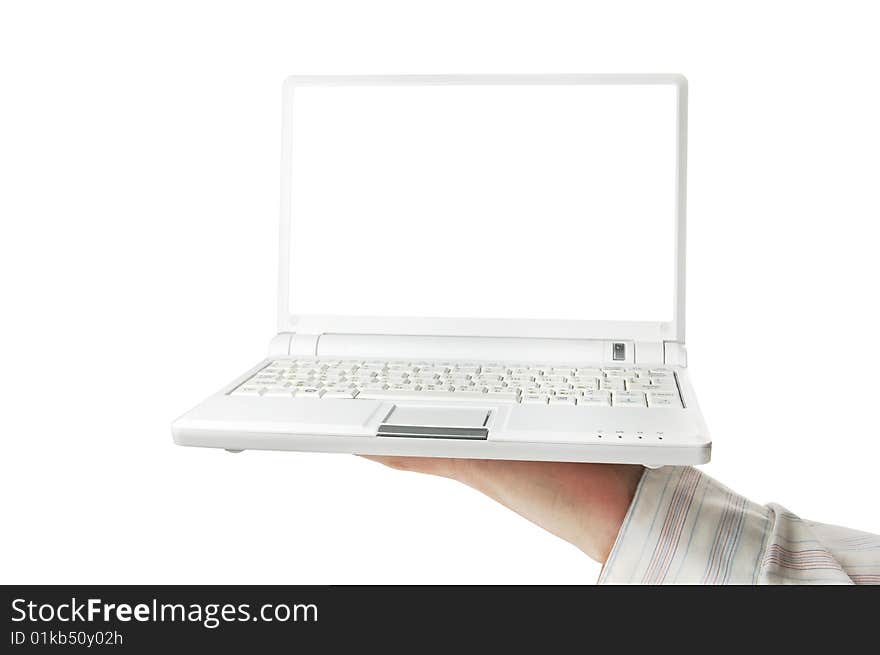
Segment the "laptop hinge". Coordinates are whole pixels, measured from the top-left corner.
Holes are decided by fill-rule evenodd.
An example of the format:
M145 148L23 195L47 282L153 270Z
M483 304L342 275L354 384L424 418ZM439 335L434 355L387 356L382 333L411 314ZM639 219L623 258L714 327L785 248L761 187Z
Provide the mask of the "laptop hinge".
M282 357L290 355L290 349L293 333L287 332L281 332L274 337L270 342L268 352L268 357Z
M297 334L289 332L281 332L272 339L269 348L269 357L276 357L295 356L302 357L317 357L318 343L320 335Z
M397 359L435 359L553 363L591 362L615 364L662 365L664 361L664 344L660 342L636 342L631 340L531 338L360 334L324 334L320 335L284 332L276 336L270 344L270 356Z
M664 353L664 363L668 366L676 366L687 367L687 352L684 344L672 341L663 343Z

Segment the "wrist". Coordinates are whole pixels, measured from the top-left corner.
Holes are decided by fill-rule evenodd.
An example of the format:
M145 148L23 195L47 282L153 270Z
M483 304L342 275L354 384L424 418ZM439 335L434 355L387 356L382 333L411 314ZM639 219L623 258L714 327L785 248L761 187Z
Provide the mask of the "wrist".
M596 523L588 527L585 537L585 544L580 547L591 557L601 564L605 563L613 547L642 477L646 469L641 465L608 465L608 480L598 508Z

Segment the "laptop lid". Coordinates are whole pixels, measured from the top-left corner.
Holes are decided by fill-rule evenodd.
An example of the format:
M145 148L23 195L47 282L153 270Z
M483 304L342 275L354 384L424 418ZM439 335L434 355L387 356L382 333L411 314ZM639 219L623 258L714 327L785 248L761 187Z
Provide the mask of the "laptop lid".
M278 330L314 334L339 333L619 339L684 342L686 79L677 75L297 76L286 79L284 91Z

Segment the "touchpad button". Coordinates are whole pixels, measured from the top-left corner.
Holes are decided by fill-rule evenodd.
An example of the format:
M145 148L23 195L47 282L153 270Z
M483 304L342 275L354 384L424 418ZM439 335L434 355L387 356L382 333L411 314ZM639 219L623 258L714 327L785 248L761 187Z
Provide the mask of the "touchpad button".
M377 436L400 437L478 439L486 439L488 435L487 425L490 410L485 408L436 406L396 406L379 427Z

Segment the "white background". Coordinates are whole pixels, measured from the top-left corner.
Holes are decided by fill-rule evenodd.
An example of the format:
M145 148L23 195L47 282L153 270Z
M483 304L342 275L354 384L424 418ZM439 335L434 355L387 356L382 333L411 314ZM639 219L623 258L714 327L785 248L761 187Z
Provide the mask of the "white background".
M0 508L0 581L141 583L592 582L599 567L568 545L454 482L397 472L348 456L218 452L172 446L169 421L262 357L274 327L281 79L290 73L683 72L691 82L688 338L693 378L716 444L707 472L758 501L777 501L811 519L880 532L876 476L880 445L877 423L880 320L877 315L880 112L876 81L880 49L870 3L664 2L333 2L233 3L4 2L0 13L0 277L2 281Z

